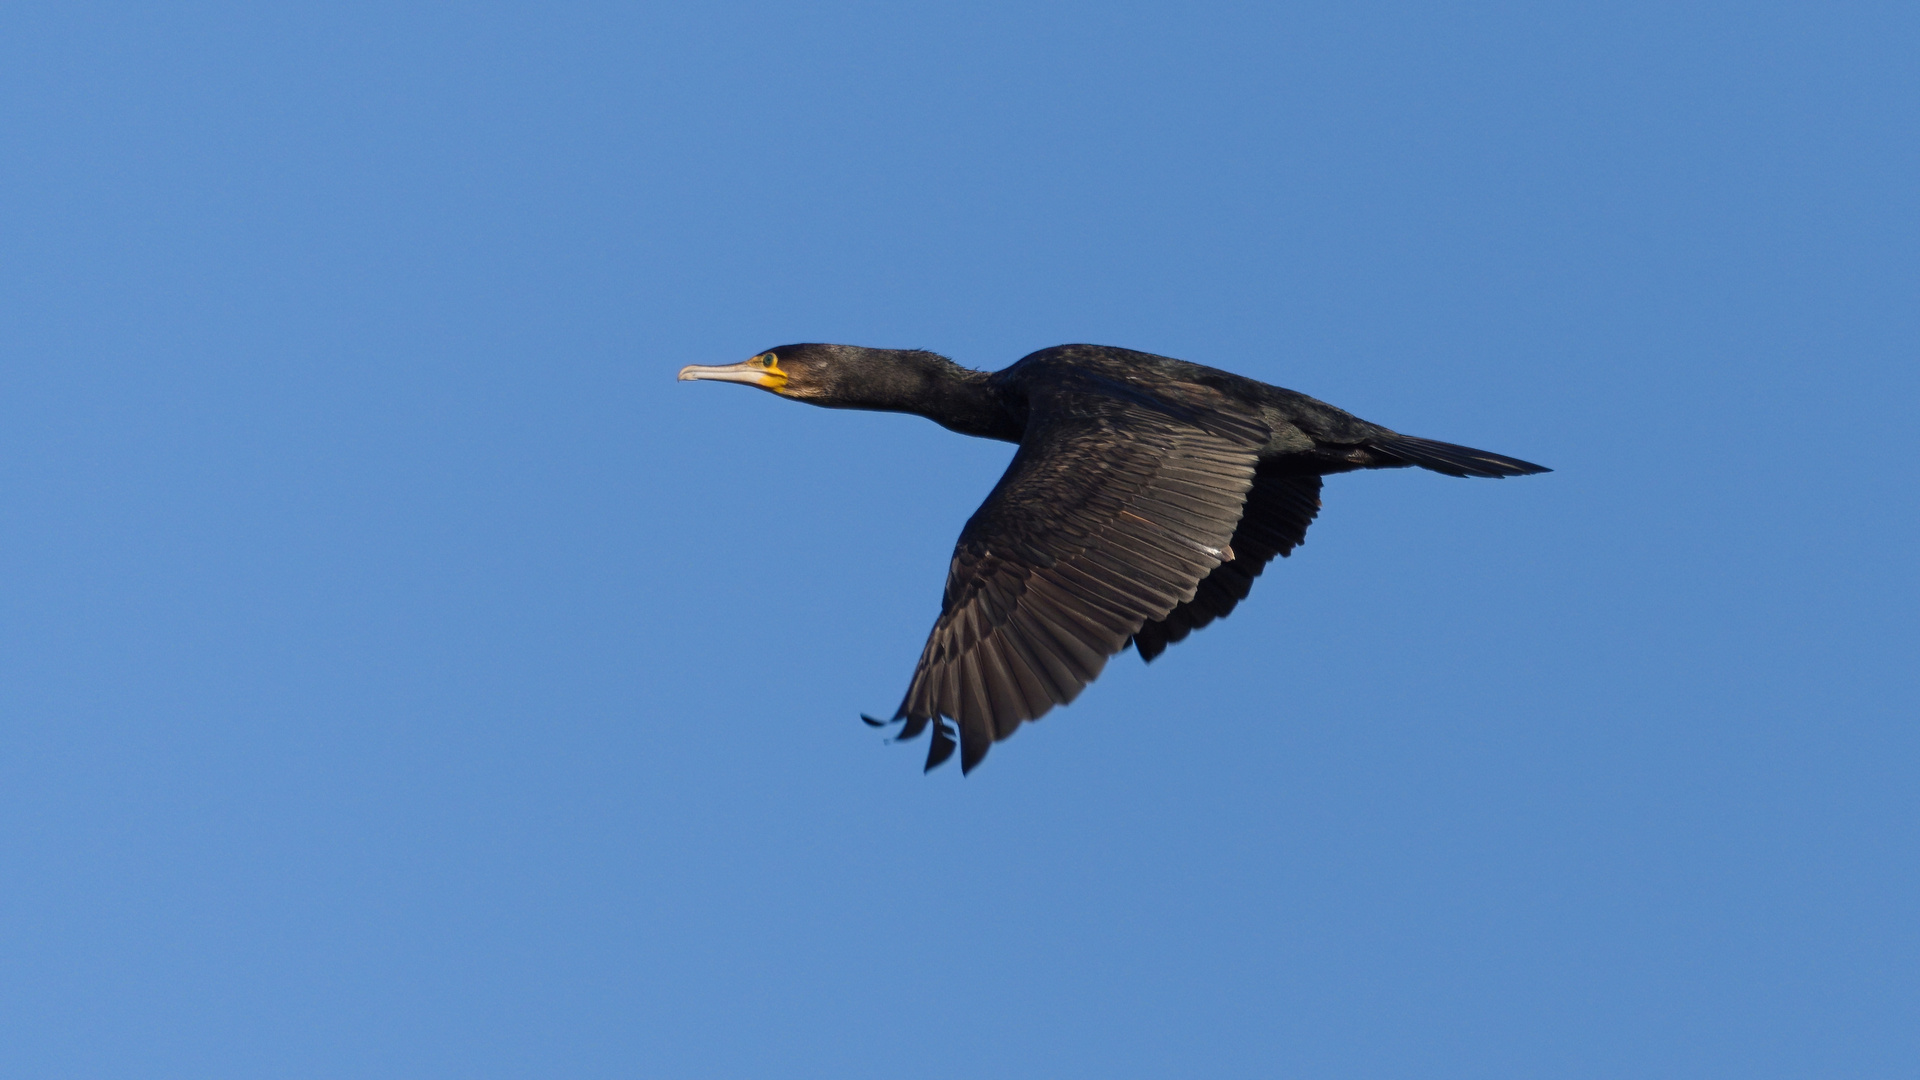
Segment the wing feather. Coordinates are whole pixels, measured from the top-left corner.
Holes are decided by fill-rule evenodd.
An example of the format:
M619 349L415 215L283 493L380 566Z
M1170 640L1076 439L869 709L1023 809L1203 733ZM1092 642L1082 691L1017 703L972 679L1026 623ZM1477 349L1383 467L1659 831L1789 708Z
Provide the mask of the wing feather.
M1073 698L1143 629L1190 604L1231 553L1267 428L1216 392L1183 383L1181 401L1171 405L1136 387L1110 394L1105 386L1054 387L1029 399L1029 428L1009 469L962 532L951 564L943 604L899 711L904 739L935 728L929 768L952 751L941 743L945 717L958 727L963 771L977 766L993 742Z
M1185 639L1191 632L1231 613L1250 592L1254 581L1273 558L1287 556L1303 539L1320 506L1321 478L1317 475L1287 471L1282 464L1262 464L1246 497L1244 512L1229 544L1235 558L1216 567L1201 582L1193 596L1161 618L1147 621L1135 635L1132 642L1143 659L1151 661L1172 644Z

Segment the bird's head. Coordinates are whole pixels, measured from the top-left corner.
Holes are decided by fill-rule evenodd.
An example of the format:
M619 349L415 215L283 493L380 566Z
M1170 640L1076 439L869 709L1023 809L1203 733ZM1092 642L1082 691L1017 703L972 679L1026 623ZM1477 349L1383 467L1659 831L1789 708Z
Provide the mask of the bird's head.
M931 379L959 369L939 354L917 350L884 350L832 344L804 343L771 348L737 364L716 366L690 365L681 369L677 378L684 381L705 380L734 382L755 386L785 397L830 407L897 409Z

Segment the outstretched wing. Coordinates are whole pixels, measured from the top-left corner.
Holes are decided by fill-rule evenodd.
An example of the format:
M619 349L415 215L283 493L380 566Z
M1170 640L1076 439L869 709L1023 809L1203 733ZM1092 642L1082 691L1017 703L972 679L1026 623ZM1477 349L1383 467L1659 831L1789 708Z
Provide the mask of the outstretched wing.
M1164 618L1148 621L1134 636L1133 643L1142 659L1150 662L1170 644L1183 640L1193 631L1229 614L1249 593L1255 579L1275 556L1285 557L1304 540L1307 529L1320 509L1321 476L1289 470L1287 464L1278 461L1261 464L1247 495L1243 514L1230 541L1235 557L1215 568L1199 585L1193 598L1177 606Z
M946 760L955 746L943 717L958 724L963 770L969 770L1019 725L1073 699L1146 623L1193 599L1200 582L1234 554L1228 549L1269 430L1255 416L1211 390L1182 383L1176 403L1133 388L1083 381L1034 393L1021 447L1001 480L962 531L952 561L941 610L895 720L905 720L902 739L935 728L927 768Z

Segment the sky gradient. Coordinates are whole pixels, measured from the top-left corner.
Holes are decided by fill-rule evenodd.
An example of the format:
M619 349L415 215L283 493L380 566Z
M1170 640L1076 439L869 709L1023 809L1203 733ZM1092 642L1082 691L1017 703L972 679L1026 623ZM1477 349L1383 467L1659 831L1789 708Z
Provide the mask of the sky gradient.
M1919 473L1911 433L1920 396L1920 11L1907 4L1516 4L6 5L0 30L0 1074L28 1077L1910 1077L1920 1057ZM1215 365L1315 395L1388 427L1543 462L1554 474L1496 482L1403 471L1333 477L1305 546L1271 566L1241 609L1145 667L1132 655L964 778L857 721L895 707L935 614L953 540L1012 452L909 417L826 411L673 374L799 340L932 349L985 369L1064 341L1121 345Z

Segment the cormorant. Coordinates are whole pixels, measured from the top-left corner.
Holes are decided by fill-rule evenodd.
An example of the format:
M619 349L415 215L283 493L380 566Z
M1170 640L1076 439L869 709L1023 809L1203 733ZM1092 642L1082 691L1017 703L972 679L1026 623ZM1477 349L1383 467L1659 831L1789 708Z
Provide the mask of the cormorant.
M934 352L809 343L776 347L735 365L683 367L678 379L739 382L814 405L918 414L962 434L1019 444L1009 468L959 535L939 614L896 716L904 740L932 728L927 770L951 756L956 724L963 771L972 771L995 741L1075 696L1129 643L1149 662L1171 644L1233 610L1271 559L1291 553L1318 512L1322 475L1361 469L1418 466L1451 476L1506 477L1551 471L1511 457L1399 434L1305 395L1199 364L1115 347L1068 345L1042 349L995 373L967 369Z

